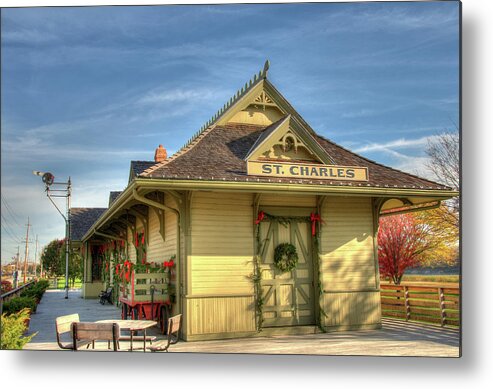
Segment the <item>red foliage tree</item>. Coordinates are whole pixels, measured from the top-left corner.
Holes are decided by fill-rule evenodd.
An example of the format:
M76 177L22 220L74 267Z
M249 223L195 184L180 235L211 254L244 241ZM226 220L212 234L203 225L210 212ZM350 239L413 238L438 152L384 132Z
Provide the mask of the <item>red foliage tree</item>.
M380 219L378 235L378 254L380 274L391 279L396 284L400 284L403 275L407 268L415 266L419 264L423 252L432 248L426 225L418 222L412 214L397 215L384 217Z

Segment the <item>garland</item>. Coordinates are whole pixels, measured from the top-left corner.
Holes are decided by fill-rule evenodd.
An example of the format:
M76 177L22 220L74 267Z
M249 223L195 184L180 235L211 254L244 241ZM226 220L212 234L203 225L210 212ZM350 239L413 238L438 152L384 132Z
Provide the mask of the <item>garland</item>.
M274 263L277 268L283 273L288 272L294 269L298 262L298 255L295 246L289 243L283 243L278 245L275 249L274 256Z
M145 234L143 230L142 232L138 233L139 232L135 232L134 239L134 244L136 251L137 262L144 264L147 262L147 256L146 252L147 246L147 242L145 238Z
M309 217L305 217L301 216L293 217L277 216L269 214L263 211L260 211L255 221L256 229L257 252L254 258L254 272L250 277L254 283L256 298L257 326L257 331L261 331L264 319L263 314L263 310L264 300L262 294L261 279L261 275L259 263L263 245L260 238L260 224L263 220L276 221L280 224L286 227L292 222L307 222L311 223L311 233L313 238L312 242L314 255L318 269L319 281L318 279L319 297L319 312L318 325L322 332L327 332L323 326L323 317L328 317L323 308L322 299L323 301L323 290L321 278L319 254L319 237L320 229L317 229L317 225L323 222L319 214L311 213ZM286 249L280 249L281 254ZM293 245L296 256L296 248ZM290 261L293 262L293 257ZM294 263L293 269L296 265ZM280 244L276 249L281 246Z
M262 294L261 280L262 278L259 264L259 260L261 253L261 249L262 247L260 239L260 227L259 223L255 223L257 224L256 231L257 251L254 257L254 272L251 276L252 281L254 284L254 289L256 297L255 304L256 311L257 315L257 330L259 333L262 329L263 321L264 321L263 314L263 310L264 300Z

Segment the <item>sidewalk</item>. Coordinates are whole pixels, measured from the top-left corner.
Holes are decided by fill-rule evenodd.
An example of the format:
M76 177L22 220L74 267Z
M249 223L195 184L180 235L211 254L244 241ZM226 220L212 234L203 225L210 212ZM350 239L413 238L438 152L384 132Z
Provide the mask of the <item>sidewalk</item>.
M170 352L211 353L295 354L318 355L355 355L459 357L459 331L455 329L443 328L437 326L384 319L382 330L332 332L307 335L290 335L210 341L188 342L180 342L170 348ZM112 305L102 305L96 300L85 300L80 297L80 291L70 291L68 300L64 299L64 291L48 290L43 297L36 314L32 315L29 333L39 332L24 349L28 350L60 350L56 342L55 325L55 317L78 312L82 321L91 321L120 318L120 310ZM163 337L155 328L147 333ZM107 345L101 342L96 349L105 350ZM122 349L127 349L126 345L122 344Z

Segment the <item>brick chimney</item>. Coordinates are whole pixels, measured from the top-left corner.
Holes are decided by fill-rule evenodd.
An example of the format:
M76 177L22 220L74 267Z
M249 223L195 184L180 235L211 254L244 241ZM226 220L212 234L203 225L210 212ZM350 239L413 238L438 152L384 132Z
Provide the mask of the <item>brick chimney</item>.
M155 154L154 159L156 163L164 161L167 157L167 153L165 148L160 144L158 148L155 150Z

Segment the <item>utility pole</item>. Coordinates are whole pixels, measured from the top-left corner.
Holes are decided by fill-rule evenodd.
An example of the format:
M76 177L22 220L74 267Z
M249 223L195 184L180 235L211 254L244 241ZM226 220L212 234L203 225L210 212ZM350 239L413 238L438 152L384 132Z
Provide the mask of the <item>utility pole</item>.
M13 282L14 284L14 289L17 288L19 272L19 251L20 247L18 245L17 250L17 251L15 263L15 269Z
M37 259L38 243L38 234L36 234L36 240L35 251L34 268L34 275L36 278L37 270Z
M28 218L27 228L26 237L25 255L24 266L24 271L23 280L24 284L26 283L27 269L27 262L29 247L28 248L29 240L29 229L31 225L29 223L29 216Z

